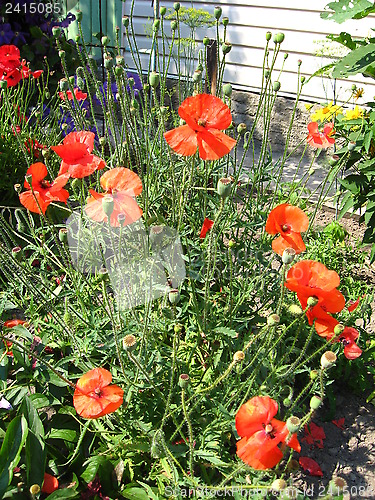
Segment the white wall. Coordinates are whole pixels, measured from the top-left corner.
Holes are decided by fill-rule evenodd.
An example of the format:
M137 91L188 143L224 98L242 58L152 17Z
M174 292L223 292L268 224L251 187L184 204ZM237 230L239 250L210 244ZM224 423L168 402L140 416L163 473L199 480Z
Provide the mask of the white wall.
M269 29L273 34L282 31L285 35L285 40L281 46L281 54L275 70L280 70L284 53L289 53L280 80L282 94L292 95L296 92L298 60L302 60L301 73L307 78L324 65L330 63L330 59L318 57L313 53L322 48L321 41L327 46L326 35L330 33L338 34L343 30L354 36L366 36L375 25L375 16L369 16L361 20L348 21L340 25L334 22L321 19L320 14L329 0L221 0L207 1L195 0L190 2L179 2L185 7L202 8L212 13L216 5L221 5L224 15L230 19L226 38L232 45L232 50L227 56L225 80L231 82L233 87L255 91L260 88L265 41L265 34ZM153 19L153 8L150 0L135 0L134 9L134 25L138 46L143 49L150 48L151 40L145 34L145 26L149 19ZM303 88L303 97L307 100L321 102L333 99L333 81L326 77L315 77ZM352 84L365 88L364 101L373 99L375 95L375 84L360 75L356 75L350 79L336 81L336 97L343 102L349 98ZM215 28L197 30L197 40L201 41L204 36L215 37ZM124 15L130 15L131 0L125 0L123 8ZM173 2L161 0L160 4L169 8L173 6ZM166 24L166 33L170 34L169 20ZM337 44L334 50L343 50ZM143 59L146 68L146 55ZM126 60L130 65L130 57ZM275 46L271 43L271 49Z

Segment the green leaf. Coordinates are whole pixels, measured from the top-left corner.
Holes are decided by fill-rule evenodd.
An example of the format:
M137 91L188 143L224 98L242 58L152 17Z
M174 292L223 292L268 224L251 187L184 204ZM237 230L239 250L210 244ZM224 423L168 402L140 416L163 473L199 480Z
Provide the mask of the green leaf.
M142 485L147 492L150 500L157 500L159 499L159 495L156 495L151 487L147 484L140 481L136 481L141 485ZM158 491L156 490L158 489L154 488L155 491Z
M7 382L8 368L8 357L6 354L0 361L0 380ZM3 356L4 352L5 351L0 351L0 357Z
M76 442L77 440L77 433L75 430L69 429L61 429L53 428L48 435L48 439L61 439L65 441L72 442Z
M216 455L210 451L198 450L195 452L195 456L201 458L201 459L210 463L215 466L225 467L229 467L231 465L224 462Z
M345 32L340 32L340 34L338 35L327 35L327 38L330 40L341 44L349 49L353 50L357 47L357 43L353 40L350 34Z
M325 12L321 12L321 18L324 19L332 20L338 23L342 23L347 20L351 19L365 11L373 7L373 3L368 0L341 0L337 1L331 2L325 7Z
M224 327L217 327L216 329L215 327L215 332L220 333L224 335L228 336L231 338L237 338L239 333L232 329Z
M124 498L126 498L130 500L149 500L149 497L145 490L136 486L133 486L130 484L126 486L125 490L123 490L122 494Z
M26 442L26 465L27 483L29 488L33 484L37 484L41 486L43 482L45 468L46 454L44 436L44 428L37 411L34 407L28 396L25 396L21 407L21 412L24 414L27 421L29 430Z
M0 451L0 499L3 496L13 477L13 470L17 465L19 461L22 449L27 438L28 432L28 426L25 417L22 415L14 418L10 423L7 429Z
M332 74L333 78L344 78L350 75L354 75L358 73L363 73L369 65L375 63L375 44L369 43L368 45L361 46L356 49L352 51L340 60L336 65L334 69Z
M80 495L79 494L75 489L76 488L65 488L63 489L59 489L55 491L46 498L46 500L53 500L67 498L76 498Z

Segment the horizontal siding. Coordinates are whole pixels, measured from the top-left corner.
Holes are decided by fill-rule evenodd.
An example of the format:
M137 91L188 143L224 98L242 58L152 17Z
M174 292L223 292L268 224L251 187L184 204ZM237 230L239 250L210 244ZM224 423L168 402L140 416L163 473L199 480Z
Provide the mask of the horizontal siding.
M317 57L314 53L322 47L321 43L327 44L326 35L330 33L338 34L342 31L346 31L357 37L368 35L373 24L374 15L358 21L348 21L342 25L321 19L320 14L328 0L316 0L312 2L302 2L298 0L282 0L282 8L278 0L232 0L208 2L198 1L192 2L195 8L202 8L212 13L215 6L220 4L223 10L223 16L229 17L229 25L227 31L227 39L233 46L227 57L225 80L231 82L234 88L260 90L265 41L265 33L269 30L274 33L281 31L285 33L285 40L281 46L281 52L276 68L278 72L283 62L283 54L289 53L280 80L282 93L293 96L296 91L298 60L302 60L301 73L307 78L324 65L330 63L330 59ZM151 40L145 36L145 25L152 23L153 11L150 0L135 0L133 24L138 46L143 50L151 48ZM332 85L328 78L315 77L303 88L303 97L309 100L320 101L333 98ZM348 91L353 84L365 88L365 97L371 98L375 91L375 86L359 74L354 77L337 82L335 87L339 90L338 98L343 101L347 99ZM204 36L215 38L215 28L198 28L196 34L199 50L204 46L200 43ZM124 15L130 15L131 0L125 0L123 8ZM169 21L165 21L165 34L171 36ZM187 37L190 29L182 25L181 35ZM161 1L168 8L172 8L173 1ZM191 7L191 2L181 2L181 6ZM126 55L127 64L131 65L131 58ZM271 42L270 49L275 46Z

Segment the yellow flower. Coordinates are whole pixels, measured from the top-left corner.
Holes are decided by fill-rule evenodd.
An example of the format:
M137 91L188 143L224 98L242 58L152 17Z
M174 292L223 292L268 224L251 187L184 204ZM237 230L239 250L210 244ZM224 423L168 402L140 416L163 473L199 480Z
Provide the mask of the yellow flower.
M351 120L359 118L362 118L364 113L364 110L357 105L356 105L354 109L350 110L347 110L344 116L344 119L347 120Z
M321 122L333 120L331 119L338 114L342 113L342 109L339 105L335 105L334 106L333 101L326 106L321 108L318 108L311 116L311 120L316 122L317 121L321 121Z
M353 93L353 97L356 101L357 100L363 96L364 90L363 88L356 88L356 89Z

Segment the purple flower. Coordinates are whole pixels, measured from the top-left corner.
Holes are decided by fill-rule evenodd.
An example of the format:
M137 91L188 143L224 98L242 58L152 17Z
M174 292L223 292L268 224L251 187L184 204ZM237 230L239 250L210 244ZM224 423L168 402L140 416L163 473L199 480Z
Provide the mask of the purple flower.
M54 24L63 28L67 28L76 18L74 14L70 13L69 12L65 19L60 22L56 24Z
M6 24L0 24L0 45L6 45L10 44L14 36L14 34L9 23L4 23Z
M16 45L24 44L28 43L26 41L25 35L27 38L28 34L26 32L22 32L21 29L22 29L20 25L18 23L14 23L13 28L15 31L14 30L14 35L13 44Z
M3 397L1 397L0 400L0 409L11 410L13 409L11 404Z
M137 73L131 72L127 72L127 79L133 78L134 82L133 89L134 93L134 97L138 98L139 92L141 92L143 88L143 87L141 79ZM129 93L131 93L131 89L128 83L126 88Z

